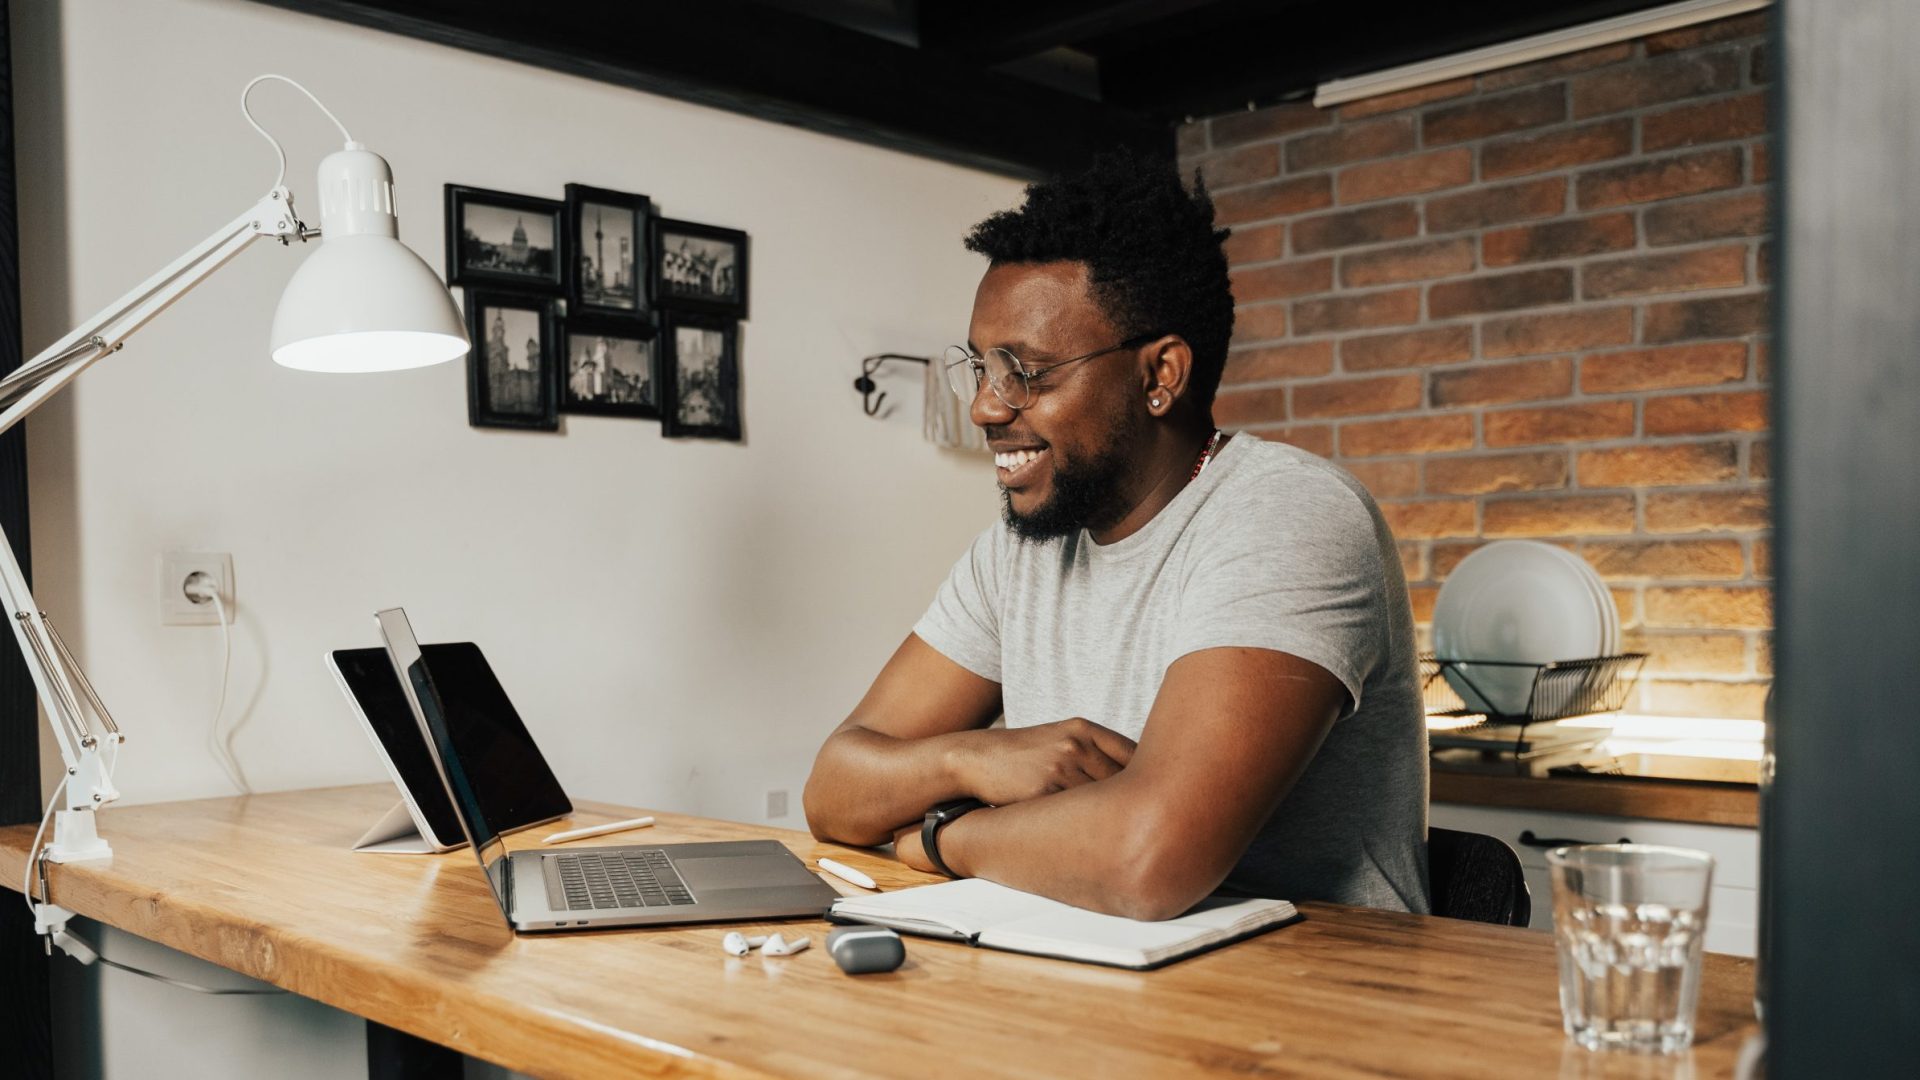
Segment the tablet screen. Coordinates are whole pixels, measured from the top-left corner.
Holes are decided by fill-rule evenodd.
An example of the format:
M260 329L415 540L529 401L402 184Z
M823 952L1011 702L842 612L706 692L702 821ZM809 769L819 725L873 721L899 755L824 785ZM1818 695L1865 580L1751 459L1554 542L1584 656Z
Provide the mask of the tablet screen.
M466 642L422 646L463 761L476 779L485 819L502 833L572 812L571 804L477 645ZM462 844L464 834L447 801L446 793L384 648L334 650L332 660L439 843Z

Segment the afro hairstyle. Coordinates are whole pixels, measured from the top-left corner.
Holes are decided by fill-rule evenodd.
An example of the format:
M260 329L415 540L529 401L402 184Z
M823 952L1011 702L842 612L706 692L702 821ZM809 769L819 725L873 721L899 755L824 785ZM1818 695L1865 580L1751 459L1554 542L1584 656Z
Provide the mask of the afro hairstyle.
M1220 381L1236 313L1222 244L1229 231L1214 228L1214 205L1197 173L1191 192L1184 186L1173 160L1121 150L1097 156L1087 172L1030 184L1022 206L994 214L977 224L965 239L965 247L987 257L993 265L1068 261L1086 264L1093 296L1118 331L1127 337L1150 333L1179 335L1190 345L1194 359L1189 391L1198 406L1210 406Z

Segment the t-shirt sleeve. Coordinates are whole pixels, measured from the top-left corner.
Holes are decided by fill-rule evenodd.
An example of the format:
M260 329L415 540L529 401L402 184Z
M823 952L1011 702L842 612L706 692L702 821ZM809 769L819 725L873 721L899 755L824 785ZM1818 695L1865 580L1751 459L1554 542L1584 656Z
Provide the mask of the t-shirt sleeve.
M975 674L997 683L1002 681L1000 620L1001 602L999 573L1000 531L997 526L982 533L956 563L927 610L912 631L934 649Z
M1358 709L1367 676L1384 660L1388 637L1385 576L1379 538L1369 506L1336 476L1315 471L1293 470L1210 508L1201 538L1189 551L1171 660L1210 647L1254 647L1290 653L1326 669L1346 687L1350 700L1342 718Z

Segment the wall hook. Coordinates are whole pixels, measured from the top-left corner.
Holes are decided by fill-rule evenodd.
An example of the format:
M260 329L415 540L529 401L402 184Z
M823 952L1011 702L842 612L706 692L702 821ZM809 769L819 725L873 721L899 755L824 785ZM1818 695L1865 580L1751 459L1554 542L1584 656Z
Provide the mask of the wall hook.
M896 361L931 364L930 358L901 354L886 353L867 357L862 360L862 374L853 382L854 388L863 395L863 409L869 417L876 416L888 395L883 390L875 396L876 385L871 376L880 366L889 361Z

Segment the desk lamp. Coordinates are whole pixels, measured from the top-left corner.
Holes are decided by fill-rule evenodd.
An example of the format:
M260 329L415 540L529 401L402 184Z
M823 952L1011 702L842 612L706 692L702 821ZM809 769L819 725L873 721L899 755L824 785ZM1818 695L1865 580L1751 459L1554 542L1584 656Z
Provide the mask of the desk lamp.
M0 433L17 424L97 359L122 349L125 339L259 238L274 238L283 246L325 236L317 250L300 266L283 293L272 321L270 352L277 364L317 372L366 372L420 367L460 358L470 347L459 315L445 286L421 259L398 241L391 170L384 159L362 146L314 95L289 78L268 74L250 81L241 93L241 109L249 124L274 146L280 172L267 194L238 217L0 381ZM50 619L36 604L4 532L0 532L0 596L65 762L64 803L44 858L60 863L108 857L112 850L96 829L95 811L118 797L112 773L123 736ZM285 154L279 143L254 120L246 100L255 86L267 80L285 82L307 96L340 130L346 146L324 158L317 169L322 228L313 230L300 221L285 181Z

